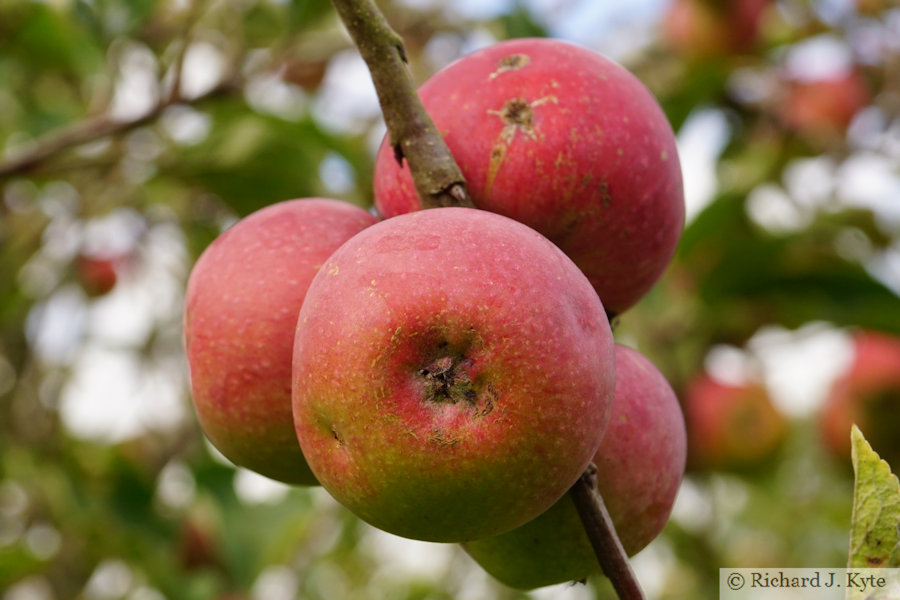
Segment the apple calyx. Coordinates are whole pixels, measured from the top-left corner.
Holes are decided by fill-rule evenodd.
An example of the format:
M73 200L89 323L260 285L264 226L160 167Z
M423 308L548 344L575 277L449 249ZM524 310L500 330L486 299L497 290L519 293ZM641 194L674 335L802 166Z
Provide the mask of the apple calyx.
M464 356L441 356L425 368L421 369L418 373L423 382L425 394L425 401L430 402L455 404L464 401L474 406L476 404L477 392L473 387L469 371L472 365L472 361Z

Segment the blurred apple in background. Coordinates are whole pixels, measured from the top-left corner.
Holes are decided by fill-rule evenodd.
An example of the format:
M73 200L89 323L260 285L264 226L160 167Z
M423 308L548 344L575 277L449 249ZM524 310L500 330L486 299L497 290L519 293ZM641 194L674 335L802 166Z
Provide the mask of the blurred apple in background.
M869 103L870 95L867 84L863 76L857 71L847 71L836 73L823 78L813 79L792 79L787 81L784 95L778 107L779 118L788 128L799 133L816 138L841 137L857 112Z
M88 296L97 297L108 294L115 286L118 280L119 271L123 258L111 255L82 253L77 256L73 264L77 280Z
M875 451L893 466L900 465L900 338L885 334L868 331L858 331L853 335L854 357L847 370L838 377L831 388L821 414L821 427L824 444L833 454L843 460L850 460L850 429L853 422L858 425Z
M752 381L738 385L725 383L717 380L707 373L701 373L685 389L683 401L688 434L688 466L694 469L735 470L751 469L765 464L777 451L787 432L787 420L774 406L768 391L763 385Z
M674 0L670 5L666 16L663 20L663 37L667 44L682 55L693 58L708 58L721 55L745 53L753 49L759 39L766 11L772 3L771 0L730 0L726 2L702 0Z

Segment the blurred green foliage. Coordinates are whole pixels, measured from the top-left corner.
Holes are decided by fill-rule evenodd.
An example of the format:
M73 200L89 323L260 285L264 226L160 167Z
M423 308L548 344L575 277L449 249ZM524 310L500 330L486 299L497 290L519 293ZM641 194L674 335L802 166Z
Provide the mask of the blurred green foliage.
M374 147L382 129L377 113L348 106L346 116L328 113L350 92L332 89L351 48L326 0L243 1L0 0L0 337L0 598L61 598L197 599L214 598L532 598L496 584L454 547L439 547L425 568L404 554L433 554L422 545L387 540L332 502L322 490L272 488L262 500L244 488L245 475L215 456L192 417L180 343L180 296L190 266L202 250L234 220L274 201L303 196L332 196L369 208ZM900 335L898 219L879 209L900 203L897 196L866 204L849 197L863 192L839 183L853 157L876 158L893 177L890 195L898 191L898 51L886 40L895 35L900 12L886 1L835 12L833 2L783 0L768 8L752 47L699 54L669 41L662 27L670 3L660 1L649 41L621 58L656 94L677 133L702 111L717 115L726 129L711 202L690 221L669 272L643 302L617 319L617 338L636 346L658 364L678 392L702 369L711 349L723 345L744 351L766 327L800 331L811 326L876 329ZM661 538L636 561L639 575L653 572L649 595L658 598L715 598L719 566L838 566L846 563L852 489L849 467L826 454L813 414L791 416L791 431L778 455L749 473L689 472L683 502ZM553 34L555 20L578 2L544 13L521 1L491 20L475 21L439 3L416 9L396 1L379 3L406 41L417 82L479 39ZM810 40L837 40L868 85L867 118L839 128L799 129L783 116L791 83L785 77L787 56ZM92 430L71 417L86 375L96 355L134 357L143 375L132 396L112 400L143 404L144 424L133 429ZM119 279L108 296L90 297L76 258L103 255L113 262ZM811 202L793 168L824 164L835 182ZM596 576L586 586L558 587L555 597L612 598L607 582ZM766 190L791 217L785 224L761 208ZM160 419L166 392L183 411ZM877 50L856 45L866 34L885 41ZM112 386L125 373L110 371L99 374Z

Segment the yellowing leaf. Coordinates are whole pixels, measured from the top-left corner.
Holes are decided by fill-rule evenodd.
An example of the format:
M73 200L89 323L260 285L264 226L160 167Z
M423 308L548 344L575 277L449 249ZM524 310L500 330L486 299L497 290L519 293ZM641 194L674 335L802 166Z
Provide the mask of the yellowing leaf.
M855 485L850 537L848 568L900 568L900 499L900 482L891 471L890 466L875 453L855 424L851 430L852 450L852 461L855 474Z

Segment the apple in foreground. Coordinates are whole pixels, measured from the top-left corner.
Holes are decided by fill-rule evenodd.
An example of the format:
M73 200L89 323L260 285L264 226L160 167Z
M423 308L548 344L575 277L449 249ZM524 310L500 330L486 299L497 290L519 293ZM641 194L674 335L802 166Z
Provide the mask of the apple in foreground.
M683 401L688 433L688 463L690 468L721 470L739 470L751 469L764 465L777 452L786 435L787 423L784 416L773 404L767 389L761 383L751 382L739 384L730 384L719 381L707 373L700 373L686 387Z
M686 456L686 436L684 420L677 397L665 378L648 359L637 351L622 345L615 345L616 373L615 400L608 428L594 457L598 470L598 489L603 498L626 552L632 556L642 549L660 533L668 519L684 473ZM542 515L513 531L494 537L462 544L464 550L490 574L509 587L529 589L582 579L599 571L598 563L571 497L567 494Z
M312 281L298 319L293 360L293 407L297 435L313 473L332 496L368 523L396 535L429 541L458 542L499 534L531 520L558 500L583 472L599 444L613 401L615 366L612 335L601 301L577 266L543 236L514 220L482 210L455 207L430 209L385 220L361 232L336 251Z
M900 398L900 339L891 335L870 331L858 331L853 335L854 357L848 369L836 379L830 390L821 413L821 430L826 447L836 456L844 460L850 460L850 430L853 423L857 424L875 451L893 467L900 467Z
M314 485L316 481L306 464L294 432L291 407L291 357L297 316L312 277L338 246L376 221L375 217L357 206L336 200L311 198L287 201L269 206L247 216L222 234L203 252L191 271L187 287L184 316L184 336L193 401L200 424L209 440L231 461L273 479L293 484Z
M419 90L420 97L465 177L476 207L508 216L535 229L559 246L585 272L610 314L619 314L639 300L659 278L671 259L683 226L684 208L682 177L674 135L662 110L648 89L626 69L593 51L561 40L525 38L505 41L465 56L433 75ZM399 164L389 140L385 139L376 158L374 181L375 206L385 218L420 209L407 162Z

